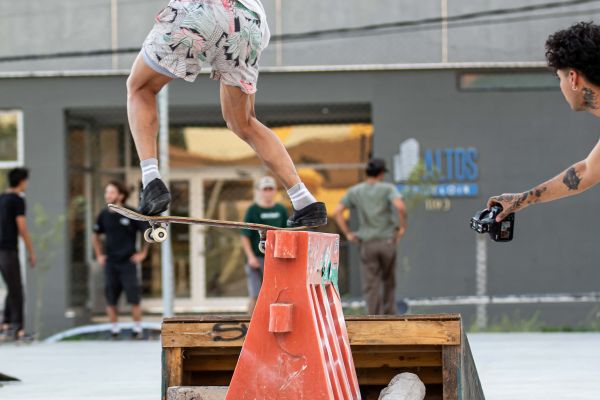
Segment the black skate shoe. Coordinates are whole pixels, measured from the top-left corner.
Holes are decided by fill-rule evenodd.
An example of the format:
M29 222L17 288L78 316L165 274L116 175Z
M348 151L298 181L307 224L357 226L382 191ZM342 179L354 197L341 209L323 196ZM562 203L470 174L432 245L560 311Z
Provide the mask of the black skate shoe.
M304 226L311 227L315 227L327 224L327 211L324 203L320 202L316 202L305 207L300 210L294 210L292 217L288 219L287 224L288 227L299 227Z
M155 178L145 187L141 193L140 198L139 213L150 216L158 215L167 210L171 199L169 191L161 179Z

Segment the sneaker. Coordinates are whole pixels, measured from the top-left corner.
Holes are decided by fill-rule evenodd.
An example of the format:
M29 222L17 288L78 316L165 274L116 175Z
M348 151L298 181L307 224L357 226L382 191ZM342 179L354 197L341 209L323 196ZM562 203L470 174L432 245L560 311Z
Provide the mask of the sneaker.
M118 340L120 335L120 331L111 331L111 339L114 340Z
M315 227L327 224L327 211L324 203L320 202L316 202L298 210L294 210L292 217L288 219L287 224L288 227L300 227L304 226L309 227Z
M0 342L6 342L13 341L15 336L13 332L12 333L10 329L5 329L7 330L1 330L0 333Z
M134 329L133 331L132 329L132 336L131 336L133 340L139 340L143 339L143 333L142 331L138 331Z
M33 334L28 334L24 331L20 331L16 333L15 337L15 341L19 343L30 343L34 342L35 338Z
M140 195L140 200L139 211L141 214L151 216L158 215L167 210L171 199L169 191L161 179L156 178L149 183L142 191Z

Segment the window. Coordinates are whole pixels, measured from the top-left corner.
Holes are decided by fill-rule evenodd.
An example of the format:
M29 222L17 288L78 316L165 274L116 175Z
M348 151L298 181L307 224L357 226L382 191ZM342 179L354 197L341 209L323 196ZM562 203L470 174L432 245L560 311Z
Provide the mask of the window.
M476 72L460 73L458 76L458 84L459 90L466 91L493 91L522 90L556 90L560 87L557 78L549 71L539 72Z
M23 116L21 111L11 110L13 111L0 111L0 168L7 169L17 167L22 165L24 161L23 136Z

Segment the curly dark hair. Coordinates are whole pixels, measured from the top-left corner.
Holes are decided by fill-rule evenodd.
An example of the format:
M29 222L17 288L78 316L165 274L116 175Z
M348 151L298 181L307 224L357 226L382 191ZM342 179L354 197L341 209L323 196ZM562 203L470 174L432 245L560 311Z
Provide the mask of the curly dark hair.
M593 84L600 86L600 26L590 22L580 22L567 29L561 30L549 36L546 42L546 58L549 66L555 70L571 68L576 70L585 76L585 78Z

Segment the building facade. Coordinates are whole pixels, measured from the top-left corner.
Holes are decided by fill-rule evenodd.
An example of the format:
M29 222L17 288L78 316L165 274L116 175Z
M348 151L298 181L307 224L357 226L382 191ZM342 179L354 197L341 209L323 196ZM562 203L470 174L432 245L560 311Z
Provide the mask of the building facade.
M264 56L257 103L258 114L284 141L308 185L333 208L348 187L364 178L363 165L371 154L385 158L394 171L387 178L406 190L418 184L405 165L421 165L436 193L430 196L408 191L409 230L401 245L397 268L398 296L414 299L595 292L600 272L593 261L597 255L593 228L595 191L570 199L529 209L518 215L515 240L507 245L480 241L467 225L470 217L484 206L489 195L527 189L586 156L596 141L597 122L590 115L571 113L561 96L556 79L543 66L543 43L550 32L591 16L591 5L545 8L543 1L527 2L534 10L515 12L524 2L489 2L484 15L474 18L480 6L468 1L380 1L374 6L360 1L265 1L274 40ZM83 323L102 310L102 272L93 259L90 242L91 224L103 205L102 188L111 178L125 181L134 191L131 204L135 205L140 172L126 121L126 76L134 53L7 62L1 57L103 49L123 49L139 47L163 1L92 1L84 3L63 0L54 4L29 2L0 5L0 29L12 32L26 18L48 34L45 42L19 36L0 35L0 122L2 168L25 164L32 170L28 199L30 220L42 258L39 268L27 271L27 323L44 335ZM218 85L203 74L196 83L173 82L169 88L171 181L174 214L239 219L252 199L252 184L265 171L245 145L225 129L218 105ZM176 309L183 312L240 311L245 303L243 258L235 232L174 226L173 239ZM549 304L525 303L486 307L490 325L506 316L553 325L579 325L597 322L597 302ZM161 312L160 247L153 246L149 259L140 266L146 312ZM341 290L346 299L360 298L360 276L356 248L342 240ZM430 306L414 306L413 311L460 311L473 323L478 307L451 301ZM354 28L343 34L332 29ZM337 232L332 223L324 230Z
M483 3L463 0L379 0L372 2L357 0L286 0L263 0L272 36L271 44L261 59L262 66L318 66L479 62L507 62L544 61L544 41L549 33L578 21L598 19L600 11L594 2L576 1L552 2L545 0L491 0ZM128 69L151 26L155 15L168 4L168 0L59 0L50 2L34 1L0 3L0 59L4 57L110 50L132 50L121 54L78 57L30 59L10 62L0 62L0 71L50 70L54 71ZM24 26L35 27L36 36L21 34Z

